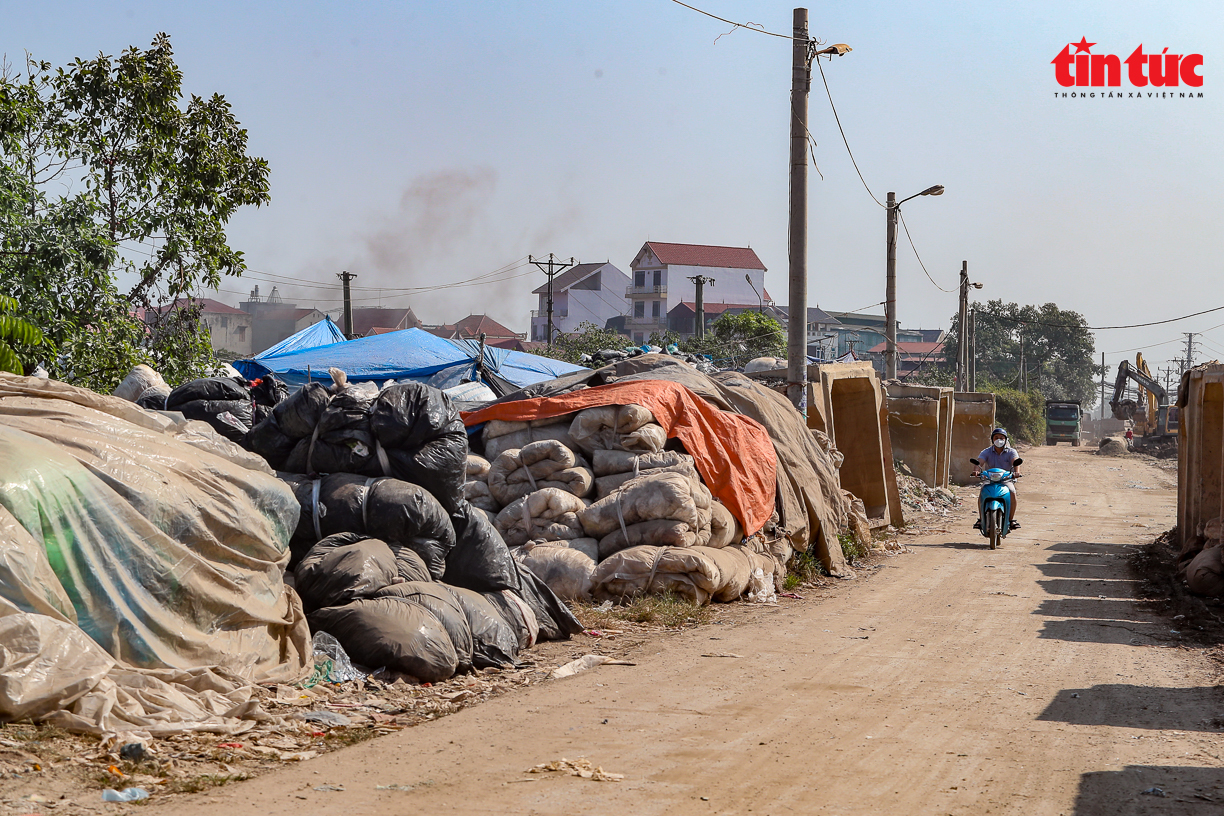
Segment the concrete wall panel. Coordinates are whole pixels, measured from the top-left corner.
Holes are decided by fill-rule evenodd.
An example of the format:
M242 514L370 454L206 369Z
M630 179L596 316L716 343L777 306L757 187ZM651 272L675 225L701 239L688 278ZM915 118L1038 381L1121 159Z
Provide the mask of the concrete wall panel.
M954 408L951 388L912 386L893 383L887 387L888 405L888 427L895 461L904 462L913 474L932 487L946 487L948 482L952 419Z
M995 400L993 394L980 392L959 392L954 394L955 408L952 420L950 467L950 479L954 484L965 485L975 483L972 474L973 466L969 461L990 444L990 432L995 425Z

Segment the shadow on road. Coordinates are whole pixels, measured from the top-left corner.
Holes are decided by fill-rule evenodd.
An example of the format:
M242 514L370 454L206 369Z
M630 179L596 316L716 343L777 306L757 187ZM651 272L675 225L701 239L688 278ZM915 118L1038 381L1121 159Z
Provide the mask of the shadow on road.
M1136 816L1143 814L1216 814L1224 811L1224 769L1180 766L1128 766L1122 770L1082 774L1073 816Z
M972 550L979 549L988 551L989 547L984 538L979 542L944 542L916 545L910 545L908 546L939 548L945 548L963 550Z
M1065 689L1059 692L1037 719L1078 725L1105 726L1154 730L1172 730L1220 733L1224 723L1220 717L1204 718L1204 712L1220 712L1224 702L1224 690L1214 686L1175 688L1122 684L1103 684L1083 689Z
M1039 637L1074 642L1128 645L1148 645L1155 639L1167 639L1170 635L1169 626L1139 602L1140 582L1134 579L1125 557L1134 551L1122 545L1087 542L1060 542L1045 548L1051 552L1046 563L1035 565L1045 579L1037 582L1049 595L1062 596L1043 601L1033 614L1064 619L1046 621Z

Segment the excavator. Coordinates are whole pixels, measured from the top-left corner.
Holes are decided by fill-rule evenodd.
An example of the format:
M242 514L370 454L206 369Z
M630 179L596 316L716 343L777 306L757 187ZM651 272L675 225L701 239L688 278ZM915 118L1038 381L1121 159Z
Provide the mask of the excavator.
M1115 419L1133 421L1136 435L1150 441L1157 441L1177 434L1177 407L1169 405L1167 391L1153 378L1142 354L1138 353L1134 367L1126 359L1120 362L1110 406ZM1139 388L1139 400L1123 398L1129 380L1135 382Z

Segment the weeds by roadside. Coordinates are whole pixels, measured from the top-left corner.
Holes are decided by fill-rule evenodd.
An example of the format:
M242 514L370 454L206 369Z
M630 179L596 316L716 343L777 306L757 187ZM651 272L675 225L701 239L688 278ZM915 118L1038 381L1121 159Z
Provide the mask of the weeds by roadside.
M593 604L587 603L573 603L574 612L587 629L615 628L618 623L625 622L656 625L668 628L676 628L706 624L712 621L714 614L709 605L699 605L671 593L660 595L637 596L625 604L604 610Z

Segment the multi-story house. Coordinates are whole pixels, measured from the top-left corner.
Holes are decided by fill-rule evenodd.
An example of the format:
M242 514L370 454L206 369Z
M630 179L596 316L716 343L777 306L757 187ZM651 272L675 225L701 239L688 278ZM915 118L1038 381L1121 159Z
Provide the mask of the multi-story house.
M163 314L169 311L193 308L199 308L199 320L209 329L211 350L227 361L249 357L253 350L253 319L251 314L209 298L181 298L170 304L157 307L153 311ZM154 323L153 316L146 313L145 317L146 323Z
M635 344L645 343L653 333L663 334L667 329L669 313L672 308L684 302L696 302L696 282L690 278L701 276L709 281L703 286L703 301L708 304L761 304L765 298L764 281L765 266L751 248L668 243L647 241L631 263L632 280L624 293L630 305L624 328Z
M603 329L609 320L626 315L630 309L624 293L631 279L610 262L578 264L555 277L553 283L553 335L575 332L584 321ZM538 309L531 311L531 341L547 342L547 298L548 286L545 284L532 291L539 296Z

